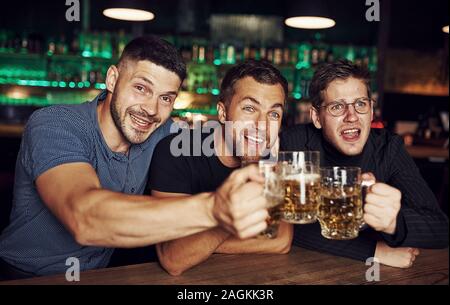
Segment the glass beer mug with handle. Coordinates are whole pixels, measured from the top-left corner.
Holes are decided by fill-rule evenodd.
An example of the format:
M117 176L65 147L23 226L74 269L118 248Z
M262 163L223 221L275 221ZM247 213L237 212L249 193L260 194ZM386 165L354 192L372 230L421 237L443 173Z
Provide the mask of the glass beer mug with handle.
M267 160L260 160L258 164L259 168L259 172L264 176L264 195L267 201L268 207L269 216L267 222L268 227L257 236L261 238L268 238L272 239L277 237L279 225L281 220L281 214L280 207L283 203L284 197L285 195L283 182L281 178L280 171L278 164L275 162Z
M321 233L325 238L337 240L348 240L358 237L359 232L363 225L363 201L362 190L361 169L357 167L327 167L321 169L320 200L318 211L318 217L321 227Z
M258 166L260 174L264 177L264 195L267 201L267 208L270 216L266 219L268 227L258 235L256 236L257 238L270 239L276 238L278 233L278 228L281 220L280 207L283 203L284 197L284 186L281 177L279 168L276 159L256 160L241 160L241 167L245 167L253 164Z
M285 196L284 203L281 209L284 222L296 224L307 224L317 222L317 212L319 200L320 182L320 152L316 151L286 151L278 153L278 163L280 168L285 190Z

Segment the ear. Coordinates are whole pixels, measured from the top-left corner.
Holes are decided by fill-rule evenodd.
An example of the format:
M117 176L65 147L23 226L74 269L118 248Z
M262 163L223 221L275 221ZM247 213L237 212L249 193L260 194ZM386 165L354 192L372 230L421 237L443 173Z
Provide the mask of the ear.
M316 108L312 107L310 109L310 118L312 122L317 129L321 129L322 127L320 121L319 112Z
M222 102L218 102L217 105L218 118L220 123L223 124L225 124L226 119L227 121L226 114L226 107L224 103Z
M111 66L110 66L107 72L106 79L106 87L108 91L112 93L113 92L117 82L119 76L119 72L117 67L113 65Z

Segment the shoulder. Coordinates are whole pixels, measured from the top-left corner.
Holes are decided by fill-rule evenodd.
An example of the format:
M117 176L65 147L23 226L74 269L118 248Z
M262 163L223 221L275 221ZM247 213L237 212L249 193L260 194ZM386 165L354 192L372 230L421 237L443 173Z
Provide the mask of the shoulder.
M22 138L24 145L34 147L37 145L45 145L55 147L62 149L88 149L92 146L96 127L91 119L87 110L80 105L56 105L43 108L36 111L31 115L25 127Z
M44 127L55 127L60 126L67 130L72 127L80 130L89 129L91 128L93 123L89 115L89 106L93 106L86 103L78 105L55 105L42 108L34 112L30 117L26 125L25 129Z
M404 147L404 143L402 138L398 135L388 130L384 129L371 129L370 136L371 145L378 151L382 151L390 153L396 153L400 149Z

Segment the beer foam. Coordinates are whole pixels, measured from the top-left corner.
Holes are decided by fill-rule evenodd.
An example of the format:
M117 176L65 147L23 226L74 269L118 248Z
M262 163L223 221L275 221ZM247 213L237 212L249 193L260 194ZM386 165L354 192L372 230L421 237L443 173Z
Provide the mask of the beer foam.
M307 183L320 181L320 174L291 174L293 175L288 175L284 177L284 180L290 180L303 181L303 180Z

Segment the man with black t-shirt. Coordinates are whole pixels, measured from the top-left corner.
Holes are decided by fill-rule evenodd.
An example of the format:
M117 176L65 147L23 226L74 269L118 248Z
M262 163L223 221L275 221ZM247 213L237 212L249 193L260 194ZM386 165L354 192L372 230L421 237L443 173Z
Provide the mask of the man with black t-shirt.
M229 70L222 83L220 99L217 107L219 121L212 132L202 133L200 139L198 129L185 131L165 138L157 145L150 170L149 185L154 197L169 197L182 196L215 190L237 168L241 166L242 161L247 162L255 161L277 149L278 141L278 133L281 123L285 101L288 95L287 82L277 69L267 62L250 60ZM292 226L284 222L280 226L277 238L264 240L255 238L244 240L237 239L221 228L215 228L207 231L157 245L157 252L162 266L172 275L177 275L207 259L212 253L289 253L292 240ZM185 154L179 155L180 143ZM241 198L242 202L246 202L246 198Z
M319 223L295 226L294 244L307 248L365 261L369 257L377 257L382 264L403 268L410 267L419 253L418 248L444 248L448 246L448 220L439 207L433 194L421 176L414 162L406 151L401 138L382 129L370 129L373 116L373 101L370 96L370 75L368 71L347 61L339 61L325 64L316 71L310 86L310 95L312 106L310 113L313 124L296 126L283 132L280 137L282 150L316 150L321 152L321 166L355 166L362 167L363 179L377 181L369 188L364 209L364 221L370 227L361 232L359 237L350 241L329 240L321 236Z

